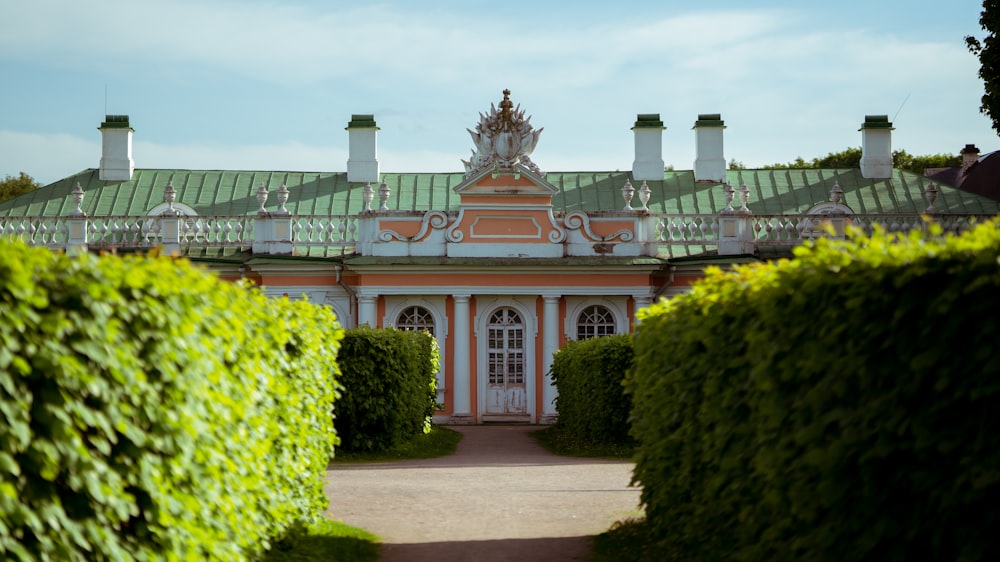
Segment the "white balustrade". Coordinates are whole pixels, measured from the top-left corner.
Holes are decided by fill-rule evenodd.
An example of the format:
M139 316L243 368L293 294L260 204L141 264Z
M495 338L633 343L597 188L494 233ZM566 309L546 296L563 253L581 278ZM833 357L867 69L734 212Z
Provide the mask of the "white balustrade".
M31 245L58 248L65 246L67 235L66 219L62 217L0 217L0 235L9 239L19 239Z
M657 221L655 229L657 239L660 244L679 245L697 245L714 244L718 242L719 223L717 215L661 215L657 216Z
M152 248L173 237L163 231L163 219L179 219L176 237L179 248L253 247L257 237L269 235L255 231L255 221L261 217L252 215L228 216L175 216L124 216L0 217L0 237L21 239L31 245L63 249L70 243L70 224L82 234L85 228L87 246L97 248ZM853 227L869 235L878 227L894 234L926 229L928 215L880 215L874 214L818 215L744 215L749 222L752 242L755 246L791 246L829 234L824 222L838 220L836 234L842 233L844 227ZM291 245L300 248L325 248L327 254L348 254L361 247L358 215L292 215L285 218L291 225ZM670 255L674 254L671 248L695 250L714 248L720 242L720 215L655 214L655 242ZM930 220L940 225L945 233L960 233L975 223L987 220L989 216L934 214Z
M299 215L293 217L292 227L294 246L314 246L348 248L353 248L357 243L357 220L355 216L342 215L338 216L322 215Z

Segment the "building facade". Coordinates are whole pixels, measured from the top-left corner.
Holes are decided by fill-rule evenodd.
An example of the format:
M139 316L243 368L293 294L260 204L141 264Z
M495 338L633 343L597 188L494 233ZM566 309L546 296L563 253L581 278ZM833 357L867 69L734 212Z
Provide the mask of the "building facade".
M699 115L694 126L698 153L692 171L665 170L661 146L664 127L658 114L639 114L634 125L635 155L631 170L620 172L544 172L530 157L541 135L506 92L469 132L475 149L460 173L382 173L377 153L377 126L373 115L354 115L347 127L350 151L346 172L300 172L146 169L133 165L131 125L127 116L109 116L101 127L103 152L99 168L86 170L0 205L0 234L63 250L144 251L153 247L192 259L226 279L252 278L268 295L304 298L333 308L345 328L361 325L430 330L441 346L438 422L471 423L494 421L552 422L556 417L556 391L548 374L554 352L569 340L631 332L636 311L658 299L681 293L711 265L726 266L787 256L793 246L816 236L841 236L848 226L909 230L933 219L952 232L1000 211L995 201L891 167L891 125L884 116L868 116L861 128L864 154L860 169L814 170L727 170L723 150L723 122L719 114Z

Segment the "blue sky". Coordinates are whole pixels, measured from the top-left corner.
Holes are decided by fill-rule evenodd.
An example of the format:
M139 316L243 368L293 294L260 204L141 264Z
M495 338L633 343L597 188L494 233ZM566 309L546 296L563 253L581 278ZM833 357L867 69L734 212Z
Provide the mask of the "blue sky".
M458 172L473 146L467 132L506 88L543 132L532 158L545 171L630 169L634 154L631 127L638 113L659 113L664 123L664 161L678 169L691 169L694 158L693 124L699 113L720 113L726 122L725 157L755 166L821 156L860 144L859 127L867 114L888 114L895 124L893 146L914 154L955 153L969 142L986 152L998 149L997 137L978 108L983 89L976 58L965 49L964 35L979 35L979 0L880 0L827 2L509 1L348 2L293 0L100 0L33 0L0 2L0 148L0 177L23 171L45 184L100 163L100 124L105 114L129 114L135 131L134 161L139 168L239 169L345 171L348 141L344 128L353 113L374 113L379 126L379 159L383 172Z

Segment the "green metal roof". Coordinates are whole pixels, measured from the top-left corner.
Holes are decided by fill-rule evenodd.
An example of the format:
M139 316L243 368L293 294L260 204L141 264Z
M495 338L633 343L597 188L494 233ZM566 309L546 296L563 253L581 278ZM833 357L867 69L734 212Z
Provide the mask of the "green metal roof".
M277 189L284 184L290 192L286 208L296 215L352 215L362 211L364 183L348 182L345 172L311 172L136 169L130 182L100 181L97 169L88 169L0 204L0 216L63 216L76 209L70 193L78 181L86 194L81 209L90 216L145 215L162 203L168 182L176 191L176 203L190 207L200 216L248 215L257 212L256 189L262 183L269 191L266 209L277 210ZM726 179L737 191L744 183L750 191L748 207L754 214L803 214L816 205L830 200L830 191L835 183L843 190L842 202L858 214L920 214L928 207L925 190L931 179L896 169L890 179L868 180L856 169L730 170ZM631 172L549 172L544 179L557 188L552 201L555 212L621 210L625 205L621 189ZM663 180L646 182L650 189L649 211L658 214L718 214L726 205L722 183L695 182L692 171L666 171ZM460 199L453 189L465 179L462 173L385 174L382 180L391 188L388 209L410 211L457 210ZM939 194L933 205L943 213L1000 215L1000 202L937 183ZM376 192L372 207L379 208L378 186L372 185ZM631 206L640 208L637 191ZM732 206L740 207L738 192ZM643 182L631 182L636 191Z

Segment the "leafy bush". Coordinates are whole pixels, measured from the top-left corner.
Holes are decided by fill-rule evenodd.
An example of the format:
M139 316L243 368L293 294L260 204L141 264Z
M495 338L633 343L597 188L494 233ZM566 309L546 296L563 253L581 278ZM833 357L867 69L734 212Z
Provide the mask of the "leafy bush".
M632 335L622 334L569 342L555 354L551 369L552 378L558 390L556 401L558 412L556 427L575 435L578 440L595 444L630 443L629 429L630 399L624 392L623 381L633 359Z
M185 262L164 258L72 256L0 242L0 379L0 557L13 560L172 559L250 559L293 526L312 523L327 507L321 483L335 438L329 418L336 391L336 351L341 332L331 311L322 307L267 298L253 290L221 282Z
M414 435L429 431L433 413L436 407L436 382L435 375L438 370L439 356L436 340L426 332L361 327L346 331L340 352L340 362L344 392L338 403L335 425L344 451L386 451L402 443Z
M1000 363L993 357L1000 315L1000 228L993 221L957 238L940 238L940 230L902 237L881 233L844 242L823 240L796 250L796 259L724 273L714 271L690 293L644 310L636 333L636 366L625 383L634 400L633 434L641 442L634 479L642 484L648 525L662 558L686 560L982 560L1000 547L1000 416Z

